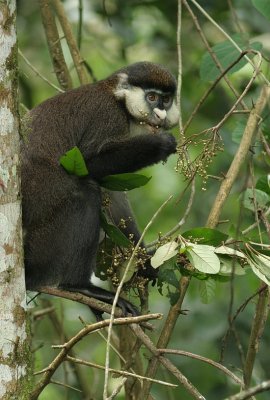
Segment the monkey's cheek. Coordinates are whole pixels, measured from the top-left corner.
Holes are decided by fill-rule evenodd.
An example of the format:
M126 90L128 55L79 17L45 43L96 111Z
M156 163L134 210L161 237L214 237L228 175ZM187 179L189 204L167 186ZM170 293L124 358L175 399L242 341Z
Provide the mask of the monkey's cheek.
M148 123L144 121L140 121L140 125L144 128L147 133L152 134L158 134L162 132L163 130L161 126L152 124L148 124Z

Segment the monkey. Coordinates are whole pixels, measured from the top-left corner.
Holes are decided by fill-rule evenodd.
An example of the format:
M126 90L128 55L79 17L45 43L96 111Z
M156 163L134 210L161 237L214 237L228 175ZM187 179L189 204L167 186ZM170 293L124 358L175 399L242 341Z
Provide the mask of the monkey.
M111 304L114 298L114 294L91 283L91 276L95 270L100 230L101 192L100 182L105 176L132 172L165 160L176 151L177 144L175 138L168 130L178 123L178 111L175 100L176 81L173 75L163 66L149 62L138 62L120 69L105 79L64 92L46 100L31 110L25 119L25 128L28 133L21 150L22 207L24 238L25 277L27 290L37 291L40 287L49 286L71 291L75 291ZM83 177L70 174L60 165L59 158L75 146L79 148L84 158L89 174ZM134 217L124 193L113 192L111 196L111 208L112 218L116 224L123 218ZM140 239L140 232L133 218L122 231L128 237L131 232L136 243ZM124 314L138 315L137 308L128 301L120 298L118 304Z

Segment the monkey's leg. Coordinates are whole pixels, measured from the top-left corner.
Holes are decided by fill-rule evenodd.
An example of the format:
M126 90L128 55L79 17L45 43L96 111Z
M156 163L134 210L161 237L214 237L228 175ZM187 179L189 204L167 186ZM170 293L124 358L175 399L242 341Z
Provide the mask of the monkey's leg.
M95 268L97 248L98 248L100 225L99 217L101 204L100 195L98 185L90 180L82 180L78 186L62 206L58 210L54 212L53 219L37 228L29 229L26 242L26 280L28 289L37 289L41 286L56 286L60 288L75 292L79 292L88 296L112 304L115 294L95 286L90 281L91 276ZM122 309L124 314L131 313L138 316L138 310L129 302L119 297L117 305ZM98 319L100 319L100 312L94 312Z

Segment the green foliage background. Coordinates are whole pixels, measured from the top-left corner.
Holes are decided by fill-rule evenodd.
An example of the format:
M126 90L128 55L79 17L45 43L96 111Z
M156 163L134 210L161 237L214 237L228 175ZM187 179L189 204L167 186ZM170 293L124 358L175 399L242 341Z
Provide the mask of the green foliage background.
M102 79L121 66L137 61L146 60L165 64L173 73L178 74L176 43L177 15L177 0L150 0L146 1L106 0L106 12L100 0L83 0L83 25L81 54L91 67L96 78ZM223 337L228 327L228 311L231 289L231 282L219 284L216 296L211 304L202 304L197 280L193 280L184 303L187 314L180 316L169 347L190 351L218 361ZM179 197L186 185L185 179L175 171L177 156L172 156L165 165L159 165L142 172L153 177L146 186L132 191L130 196L139 224L143 228L163 201L173 193L174 198L155 222L147 234L147 241L156 239L158 232L166 233L180 220L187 205L188 191L179 201ZM195 106L210 83L200 80L200 65L205 49L187 12L183 10L182 32L183 82L181 106L185 122ZM18 0L18 33L20 49L35 67L50 80L57 84L52 68L41 20L37 0ZM214 368L195 360L171 355L172 360L208 400L221 399L236 391L234 384ZM263 46L263 53L269 57L270 45L269 20L257 11L251 0L234 0L233 6L242 30L252 42L259 41ZM222 80L200 109L189 130L189 134L214 126L230 108L235 99ZM54 94L55 90L43 82L20 58L20 90L21 102L29 109ZM36 353L36 370L44 368L56 353L49 345L62 342L61 333L56 332L48 318L35 321L33 335L34 347L39 349ZM240 202L238 197L246 184L248 166L245 165L223 211L222 219L229 221L218 228L227 233L232 226L244 229L255 219L249 210L244 210L239 221ZM192 211L182 231L204 225L219 186L219 181L209 179L206 185L206 191L201 191L202 183L198 178L196 196ZM208 174L219 175L226 172L237 147L232 135L240 121L236 116L223 126L220 132L225 146L224 151L217 156L209 169ZM78 314L87 322L94 319L86 307L57 299L53 303L69 337L82 327ZM231 36L239 31L228 1L202 0L200 4ZM268 320L264 335L261 341L259 354L254 373L254 384L269 378L269 351L270 329ZM92 335L76 347L77 354L104 365L104 341L97 335ZM235 299L235 309L258 289L259 281L251 272L244 277L236 277L234 281ZM236 325L240 341L245 351L254 312L254 304L252 301L239 316ZM54 385L49 385L40 397L41 400L54 399L78 400L82 398L79 393ZM90 386L93 398L100 399L103 387L103 372L84 368L84 379ZM269 160L257 142L253 148L254 154L256 180L269 172ZM158 385L153 385L153 398L158 399L191 399L181 387L168 390ZM241 365L234 338L230 336L225 353L225 365L232 366L236 374ZM223 34L202 16L197 15L209 42L212 46L224 40ZM165 316L169 306L168 298L160 296L156 288L151 288L150 305L151 311L163 312ZM251 77L251 67L246 66L233 75L231 79L240 92ZM78 17L78 0L65 0L64 5L76 33ZM61 381L67 379L70 385L77 386L73 371L65 364L55 375L55 379ZM256 98L261 82L257 80L245 100L251 107ZM63 41L65 55L75 81L78 85L68 50ZM160 379L172 380L161 367L159 374ZM200 150L200 146L191 148L191 155L195 156ZM156 323L157 329L153 334L153 338L158 337L160 323ZM263 68L269 78L268 63ZM258 399L267 399L269 395L261 394ZM265 126L266 132L269 139L269 127ZM174 128L174 133L178 138L178 130ZM254 241L258 239L254 233Z

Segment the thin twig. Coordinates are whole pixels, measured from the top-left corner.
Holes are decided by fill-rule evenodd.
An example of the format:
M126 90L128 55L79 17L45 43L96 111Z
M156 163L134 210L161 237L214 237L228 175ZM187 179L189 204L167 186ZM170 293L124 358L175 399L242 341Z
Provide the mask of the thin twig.
M198 4L196 0L188 0L193 3L200 12L217 28L217 30L221 32L234 46L241 54L242 50L232 38L210 15ZM264 81L266 85L270 85L270 83L262 71L260 71L260 75ZM254 65L253 62L252 62L246 54L245 58L253 67L254 69Z
M39 0L42 18L43 23L48 45L54 69L58 81L63 89L66 90L72 88L72 81L64 57L62 49L58 31L53 13L51 7L51 1L45 0Z
M182 55L181 38L182 16L182 4L181 0L178 0L178 12L177 33L177 44L178 66L178 70L177 91L177 105L179 112L179 122L180 140L180 144L183 130L181 101L182 79Z
M225 115L222 119L214 128L217 132L220 129L235 110L238 105L246 95L248 92L253 83L257 76L260 70L262 59L261 53L251 50L250 52L257 54L259 58L258 64L255 67L252 76L250 80L241 94L237 100L233 105L231 108Z
M111 320L104 320L87 326L82 329L73 337L67 342L63 345L53 346L53 348L60 348L61 350L59 353L46 369L39 371L39 374L44 372L44 375L40 381L36 385L30 395L29 400L36 400L40 394L49 383L52 376L56 370L61 364L65 359L69 351L81 340L88 334L103 328L110 325ZM115 319L113 322L114 325L123 325L135 323L139 323L143 321L149 320L149 315L142 316L121 318ZM156 314L154 318L159 318L160 314Z
M22 50L18 49L18 54L22 57L25 62L34 72L37 76L38 76L50 86L57 90L59 93L63 93L64 91L64 90L60 88L51 82L36 69L25 56L21 51Z
M122 388L125 384L128 378L127 377L123 377L119 385L113 390L112 394L105 400L113 400L120 392Z
M134 377L140 380L148 380L154 383L157 383L166 386L173 387L177 387L177 385L173 384L163 381L149 378L146 376L139 375L135 373L122 370L118 370L113 368L109 368L109 372L112 373L117 374L121 376L132 377ZM97 369L104 370L105 372L105 366L102 366L98 364L87 361L73 357L67 356L66 359L67 361L71 361L75 363L87 366L93 367Z
M221 364L210 359L193 353L181 350L167 349L158 349L158 351L162 354L166 353L167 354L174 354L192 358L203 362L211 365L215 367L223 372L231 378L237 383L241 385L242 386L244 385L243 381Z
M243 391L240 393L226 398L225 400L247 400L251 398L253 396L260 393L270 390L270 380L266 381L265 381L247 390Z
M135 324L131 324L131 328L137 336L153 355L155 359L158 359L161 364L171 373L172 373L187 391L191 394L193 399L200 400L205 400L204 396L200 393L186 377L176 368L172 362L165 357L160 355L158 348L154 346L153 342L150 339L143 331L140 327L139 330ZM145 397L145 391L142 391L138 400L143 400L148 399L148 391ZM148 373L146 373L146 376L149 377Z
M190 14L196 28L207 50L220 72L223 73L223 68L217 56L213 51L210 46L203 32L196 16L193 12L188 3L186 0L182 0L189 13ZM225 81L237 99L239 96L236 90L225 74L224 79ZM241 102L242 106L245 110L247 108L244 102Z
M88 383L87 377L82 372L82 371L78 365L74 365L74 375L76 376L78 384L85 396L89 398L93 397L92 391L93 389ZM64 330L64 327L59 318L57 313L55 311L55 306L54 308L54 312L50 314L49 315L49 319L51 322L53 326L55 331L59 336L59 340L61 340L61 342L67 342L68 338ZM41 304L46 307L48 308L51 304L51 300L46 299L42 299ZM69 352L70 356L74 356L74 353L72 348Z
M172 197L171 195L160 207L149 222L143 231L139 240L135 247L122 278L117 289L114 299L111 312L111 317L110 319L111 323L108 330L108 340L106 348L106 361L105 363L106 367L104 385L103 397L105 400L108 396L107 391L108 393L108 372L109 364L110 346L109 344L111 335L114 316L115 311L120 294L130 267L132 263L136 253L146 233L156 218L171 199Z
M188 216L190 214L194 199L196 191L195 179L192 179L191 186L191 190L190 195L187 206L186 205L184 214L177 224L169 231L165 234L161 236L158 240L153 241L146 246L147 249L153 249L156 244L177 232L185 223Z
M77 41L78 48L79 50L81 49L82 35L83 16L83 4L82 0L79 0L78 5L78 12L79 16L78 17L78 24Z
M251 231L252 230L256 228L257 228L258 224L257 220L256 222L251 225L242 231L242 234L245 235ZM268 216L270 213L270 206L264 213L265 216Z
M60 0L51 0L55 9L66 39L77 73L81 84L85 84L89 83L89 78L87 72L85 68L83 59L82 59L73 34L72 29L68 20L65 13L64 7Z
M165 348L168 344L176 323L179 317L186 292L188 288L190 281L190 276L181 276L179 284L179 296L175 304L171 306L169 311L165 322L157 343L157 348ZM160 361L160 357L153 357L149 362L147 369L146 376L150 377L154 377L157 371ZM141 400L147 399L150 391L151 386L151 382L145 382L143 388L141 396Z
M51 380L50 383L56 384L56 385L64 387L68 389L70 389L80 393L83 393L82 390L81 390L70 385L68 385L62 382L54 380Z
M183 129L185 132L195 115L204 102L220 81L229 71L235 65L244 57L244 55L248 53L250 51L244 51L240 56L223 71L216 79L210 87L203 95L195 107L185 125ZM248 112L247 108L244 111Z

